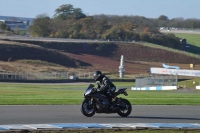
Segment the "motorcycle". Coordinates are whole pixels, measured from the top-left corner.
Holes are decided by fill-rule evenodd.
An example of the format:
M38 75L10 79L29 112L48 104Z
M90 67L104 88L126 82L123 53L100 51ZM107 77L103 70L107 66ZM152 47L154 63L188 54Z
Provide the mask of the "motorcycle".
M82 114L88 117L92 117L95 113L117 113L118 115L122 117L126 117L131 113L132 109L132 107L130 103L127 99L121 98L117 98L117 101L113 101L112 99L111 103L110 103L108 98L103 94L98 91L98 89L94 88L94 85L92 84L90 84L86 90L84 94L84 99L81 105L81 110ZM121 88L123 89L118 89L118 91L114 93L114 97L115 95L116 97L121 94L123 94L126 96L128 95L126 91L127 88Z

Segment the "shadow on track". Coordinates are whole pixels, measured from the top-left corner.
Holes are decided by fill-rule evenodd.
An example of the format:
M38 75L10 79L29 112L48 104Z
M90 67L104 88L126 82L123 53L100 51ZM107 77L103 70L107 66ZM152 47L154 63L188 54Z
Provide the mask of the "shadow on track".
M123 119L121 118L127 119L131 119L129 118L134 119L132 118L139 119L159 119L164 120L164 119L179 120L200 120L199 118L187 118L181 117L183 118L177 117L156 117L142 116L130 116L126 117L114 116L96 116L96 118L106 118L104 119L108 118L109 119L114 118L118 118Z

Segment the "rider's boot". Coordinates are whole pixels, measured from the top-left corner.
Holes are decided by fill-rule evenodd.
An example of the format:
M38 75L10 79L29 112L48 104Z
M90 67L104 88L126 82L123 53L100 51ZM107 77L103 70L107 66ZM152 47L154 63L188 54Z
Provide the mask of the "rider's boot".
M119 104L120 100L118 97L114 97L114 103L113 101L114 105L115 105Z

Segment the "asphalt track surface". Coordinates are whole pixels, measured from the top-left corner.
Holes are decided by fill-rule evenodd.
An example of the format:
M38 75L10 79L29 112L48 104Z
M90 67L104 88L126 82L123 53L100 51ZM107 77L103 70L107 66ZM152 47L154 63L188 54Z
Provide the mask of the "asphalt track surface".
M125 118L121 117L116 114L96 114L92 117L87 117L83 116L80 110L80 105L23 105L7 105L3 106L0 106L0 125L13 124L41 124L64 123L199 123L200 119L200 106L178 106L172 105L168 106L152 105L132 105L132 112L129 116Z

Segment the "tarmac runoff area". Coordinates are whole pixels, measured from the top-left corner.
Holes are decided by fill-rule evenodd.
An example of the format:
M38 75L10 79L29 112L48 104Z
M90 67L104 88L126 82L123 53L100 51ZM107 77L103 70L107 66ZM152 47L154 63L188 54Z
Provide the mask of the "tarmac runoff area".
M129 117L121 117L116 114L96 114L90 118L83 116L80 111L80 105L31 105L27 106L19 105L6 105L4 106L0 106L1 111L0 120L0 132L13 131L24 131L51 130L56 130L58 131L74 129L74 130L105 129L115 129L119 128L132 129L195 129L200 130L200 125L199 121L200 119L199 106L181 106L171 105L167 106L155 105L132 105L133 110Z

